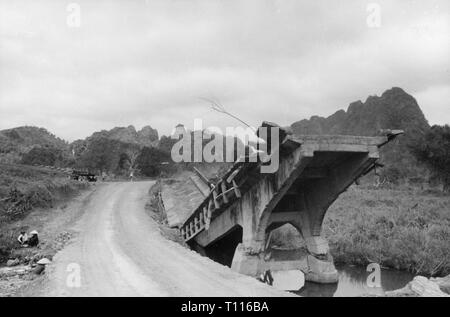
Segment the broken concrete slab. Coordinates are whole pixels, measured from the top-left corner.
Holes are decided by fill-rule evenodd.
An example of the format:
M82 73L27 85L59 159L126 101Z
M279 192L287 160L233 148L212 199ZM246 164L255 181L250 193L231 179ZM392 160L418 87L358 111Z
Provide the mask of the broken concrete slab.
M265 253L272 231L288 223L295 227L305 240L309 254L307 258L306 280L322 283L334 283L338 281L338 273L334 266L327 241L321 236L323 220L330 205L350 186L358 179L375 168L379 157L379 148L391 140L388 136L376 137L352 136L293 136L286 132L276 143L279 147L270 155L277 160L277 168L272 172L266 174L264 161L252 160L252 155L238 159L216 184L214 188L188 216L179 229L184 241L191 246L197 244L204 248L217 248L226 244L226 258L232 258L232 269L243 274L257 276L268 266L284 264L289 271L291 263L301 265L305 257L294 260L271 261L276 256ZM268 123L265 125L277 129L276 125ZM224 252L223 248L217 251Z
M437 278L430 278L430 281L434 282L438 284L441 290L447 294L450 294L450 275L445 276L447 277Z
M426 278L422 276L417 276L403 288L398 290L386 292L384 296L391 297L450 297L450 296L442 291L437 283Z
M6 265L7 267L11 267L19 265L20 263L19 259L15 258L17 259L9 259L6 263Z
M299 270L284 270L282 271L276 271L272 272L273 283L273 287L274 287L280 290L287 291L297 291L304 287L305 281L305 276L303 272Z

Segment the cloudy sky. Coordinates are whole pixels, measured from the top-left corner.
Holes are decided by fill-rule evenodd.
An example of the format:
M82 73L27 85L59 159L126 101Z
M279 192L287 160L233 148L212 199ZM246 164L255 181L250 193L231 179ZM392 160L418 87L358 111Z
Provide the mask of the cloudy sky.
M113 1L13 0L0 0L0 129L23 125L42 126L68 140L85 137L94 131L133 124L138 128L148 124L167 135L178 122L192 127L194 118L203 118L205 126L236 126L238 122L211 110L202 97L219 100L228 111L256 126L264 119L284 125L315 115L326 116L356 100L364 100L370 95L377 95L394 86L400 86L416 98L431 124L450 123L449 1L386 1L214 0L117 0Z

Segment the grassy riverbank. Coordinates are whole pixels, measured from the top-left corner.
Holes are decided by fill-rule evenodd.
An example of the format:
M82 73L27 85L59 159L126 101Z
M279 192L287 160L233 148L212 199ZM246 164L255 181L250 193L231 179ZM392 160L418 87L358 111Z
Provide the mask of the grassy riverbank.
M411 188L399 190L369 189L354 186L342 195L333 205L328 212L324 222L324 233L329 242L332 253L336 262L340 263L366 265L370 262L376 262L384 266L401 270L405 270L418 274L441 276L450 274L450 197L444 195L437 191L425 191Z
M19 249L16 239L21 229L27 231L42 228L42 222L52 218L46 211L51 210L58 205L63 208L66 201L78 194L83 189L87 188L89 184L69 180L65 175L54 171L24 166L0 165L0 263L7 260L15 249Z

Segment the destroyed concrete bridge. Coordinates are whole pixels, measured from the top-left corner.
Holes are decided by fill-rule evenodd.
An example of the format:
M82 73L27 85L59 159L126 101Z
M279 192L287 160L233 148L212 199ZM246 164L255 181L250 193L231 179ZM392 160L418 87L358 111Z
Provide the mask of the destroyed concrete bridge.
M379 149L403 131L388 131L382 136L371 137L351 136L300 136L290 134L287 130L281 129L279 144L279 170L270 174L261 173L262 162L237 161L217 183L211 187L204 200L183 223L180 229L182 237L194 249L204 255L212 257L224 264L230 265L233 270L247 275L256 276L268 270L276 271L297 269L304 272L306 280L322 283L330 283L337 282L338 276L330 253L328 244L322 233L322 224L326 213L331 204L351 185L359 178L377 167L379 156ZM277 228L288 223L292 225L299 231L307 247L294 250L269 250L268 245L271 232ZM263 123L267 127L275 127L275 124Z

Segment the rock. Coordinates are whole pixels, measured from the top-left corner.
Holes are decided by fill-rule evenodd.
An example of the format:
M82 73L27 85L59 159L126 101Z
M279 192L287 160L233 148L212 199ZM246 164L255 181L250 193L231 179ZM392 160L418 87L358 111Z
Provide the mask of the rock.
M45 265L40 265L39 263L33 270L33 272L34 274L39 275L45 270Z
M450 296L442 291L437 283L426 278L422 276L417 276L403 288L398 290L387 292L384 294L388 297L450 297Z
M137 132L137 139L140 144L146 145L148 146L153 144L158 141L159 137L158 135L158 131L149 126L144 126L141 130Z
M299 270L288 270L284 271L276 271L272 272L273 282L273 287L283 291L298 291L304 286L305 282L305 276L303 272Z
M6 278L8 278L18 276L23 276L27 274L32 270L30 266L24 265L17 265L19 266L11 267L6 267L0 268L0 280Z
M450 294L450 275L448 275L448 276L440 278L431 278L430 281L432 281L439 285L439 286L441 290L442 291L448 294Z
M19 265L20 263L19 259L15 258L17 259L11 259L7 261L6 265L7 267L11 267Z
M136 144L142 146L155 146L159 139L158 131L148 126L143 127L141 131L136 131L134 126L131 125L127 127L116 127L108 131L104 130L99 132L96 132L91 136L84 140L80 140L73 143L74 146L83 148L83 142L85 145L99 139L106 139L119 141L125 143Z
M414 97L399 88L395 87L386 91L379 97L373 96L368 98L365 102L357 101L350 104L347 111L341 110L328 117L322 117L314 116L307 120L306 119L292 123L292 127L294 134L303 135L320 134L318 135L330 135L337 134L346 135L373 136L377 135L380 129L392 128L405 130L409 132L402 137L402 141L395 147L387 147L382 149L384 159L383 163L392 168L396 167L409 170L416 165L407 144L419 142L423 131L427 131L430 127L423 113Z
M51 263L51 262L50 260L46 258L43 258L36 263L39 265L47 265Z

